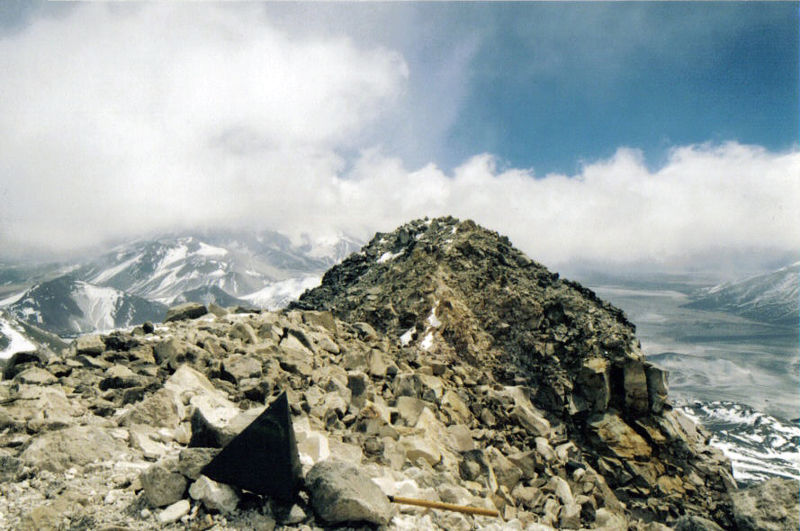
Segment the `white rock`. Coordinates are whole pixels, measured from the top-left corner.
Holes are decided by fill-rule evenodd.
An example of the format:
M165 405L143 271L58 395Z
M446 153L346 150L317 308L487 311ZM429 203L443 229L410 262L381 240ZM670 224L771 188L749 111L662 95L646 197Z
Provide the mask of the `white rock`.
M567 481L558 476L552 476L549 481L549 487L554 491L556 495L561 501L563 505L571 505L575 503L571 489Z
M399 440L405 450L407 458L413 462L418 458L422 458L432 466L439 462L441 458L441 453L436 445L427 440L412 436L404 436Z
M297 446L301 464L306 465L313 465L322 460L327 459L330 455L329 443L326 436L319 432L314 431L310 431L302 434L302 440L298 436Z
M203 475L202 475L190 486L189 493L193 499L201 501L207 509L226 513L233 512L236 508L239 501L239 497L235 490L228 485L216 482Z
M161 524L167 524L176 522L189 513L191 507L188 500L183 499L169 506L159 513L158 520Z

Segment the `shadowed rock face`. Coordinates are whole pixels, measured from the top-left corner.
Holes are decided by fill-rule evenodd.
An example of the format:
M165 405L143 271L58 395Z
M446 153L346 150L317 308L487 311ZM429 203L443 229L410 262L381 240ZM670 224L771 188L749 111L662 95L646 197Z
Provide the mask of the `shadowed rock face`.
M556 426L562 426L588 462L605 473L607 481L630 507L648 518L667 520L688 511L711 516L726 526L730 521L730 500L726 490L732 483L729 464L720 454L706 445L707 436L667 403L667 373L645 361L635 337L635 328L620 310L599 299L591 290L561 278L513 248L508 239L468 221L443 218L411 222L388 234L377 234L367 246L327 272L320 287L305 292L293 308L332 311L337 317L353 323L362 321L419 353L420 358L448 366L469 365L487 370L482 384L522 385L533 401ZM517 444L530 447L531 441L522 436ZM699 481L686 481L692 473Z

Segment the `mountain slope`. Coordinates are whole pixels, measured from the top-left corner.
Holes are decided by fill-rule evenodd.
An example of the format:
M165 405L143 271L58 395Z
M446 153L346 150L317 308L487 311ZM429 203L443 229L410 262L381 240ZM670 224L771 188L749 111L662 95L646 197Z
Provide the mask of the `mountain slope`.
M322 272L355 248L355 243L346 238L316 246L307 241L295 246L287 237L278 233L266 231L251 233L222 231L200 235L170 236L123 245L83 266L74 273L77 277L90 283L115 288L151 300L167 304L186 301L208 302L212 299L222 305L238 304L243 296L252 294L274 283L315 274L321 276Z
M6 312L0 310L0 361L10 358L16 353L49 350L53 352L59 352L68 345L58 337L39 328L19 320Z
M482 379L463 385L520 386L546 415L550 424L564 430L564 439L575 445L576 454L589 461L634 513L663 522L685 512L707 515L725 526L730 524L730 499L726 491L733 483L729 465L719 451L707 446L708 436L668 403L666 374L644 360L632 325L620 310L600 300L593 292L575 283L563 280L512 247L508 239L467 221L443 218L408 223L390 234L379 234L360 251L325 273L321 286L304 293L290 308L331 311L341 319L386 333L414 362L454 368L467 365L482 370ZM504 441L515 448L536 448L536 438L520 434L520 438ZM508 403L509 413L518 419L525 417L525 407ZM534 420L528 428L535 433Z
M686 305L690 308L731 313L754 320L789 326L797 326L800 321L800 296L797 288L800 283L800 261L776 271L703 289L694 294L694 301Z
M99 287L77 279L70 275L65 275L49 281L38 284L29 289L15 302L5 309L20 320L64 337L101 330L131 326L147 321L160 321L164 317L166 306L137 297L109 287Z

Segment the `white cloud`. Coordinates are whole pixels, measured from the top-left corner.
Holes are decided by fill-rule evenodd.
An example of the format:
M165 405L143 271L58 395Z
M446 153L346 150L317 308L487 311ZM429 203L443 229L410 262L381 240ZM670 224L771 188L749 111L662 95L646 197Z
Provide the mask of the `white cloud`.
M101 5L83 5L61 18L38 18L26 29L0 39L0 173L2 185L4 243L71 247L92 242L101 237L177 224L213 223L238 215L238 200L258 204L260 199L280 197L286 191L313 193L316 180L330 178L343 163L336 153L403 93L408 72L401 56L381 48L361 49L345 38L294 39L270 26L258 5L240 5L233 8L204 5L149 5L127 10Z
M72 249L111 237L179 227L239 225L273 228L298 237L303 232L326 237L341 231L363 238L417 217L449 214L475 220L506 235L532 257L552 266L576 260L621 263L679 261L718 250L765 249L789 252L800 248L800 179L800 152L775 153L737 143L676 147L661 170L649 171L636 149L620 148L611 159L587 163L577 175L534 176L532 169L500 169L492 155L477 155L447 175L433 163L414 169L380 151L380 138L369 139L364 132L381 130L380 118L412 106L404 96L410 74L403 57L388 49L360 46L345 37L293 36L270 25L257 5L236 5L236 9L196 5L146 5L122 10L100 5L80 5L61 18L36 19L31 26L0 39L0 247L4 249ZM448 77L448 86L457 86L463 65ZM361 149L353 161L344 154Z
M649 171L638 151L622 147L612 158L588 164L576 176L550 175L537 179L530 171L517 169L499 170L493 156L482 155L472 158L448 176L432 165L410 173L398 161L384 159L373 153L366 154L353 170L353 180L340 183L352 216L346 221L353 230L364 225L386 230L416 216L449 214L474 220L511 237L512 241L535 259L551 265L582 261L618 264L680 264L697 257L720 256L729 252L765 251L792 252L800 248L800 210L795 207L800 194L800 152L772 153L756 146L728 143L720 145L697 145L674 148L662 169Z

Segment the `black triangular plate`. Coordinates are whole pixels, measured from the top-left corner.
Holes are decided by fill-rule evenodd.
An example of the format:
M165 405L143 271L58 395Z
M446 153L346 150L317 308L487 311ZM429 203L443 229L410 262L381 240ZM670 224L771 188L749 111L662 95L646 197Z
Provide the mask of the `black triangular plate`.
M284 392L258 417L227 445L220 452L202 471L204 475L216 481L234 486L287 503L292 502L300 484L301 469L286 392Z

